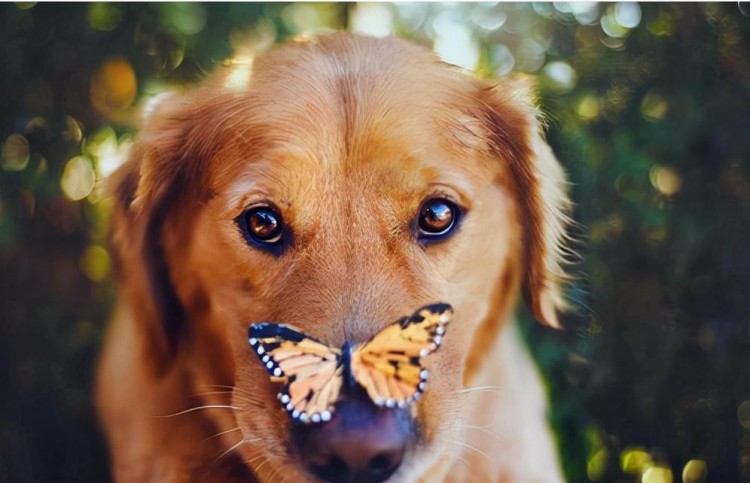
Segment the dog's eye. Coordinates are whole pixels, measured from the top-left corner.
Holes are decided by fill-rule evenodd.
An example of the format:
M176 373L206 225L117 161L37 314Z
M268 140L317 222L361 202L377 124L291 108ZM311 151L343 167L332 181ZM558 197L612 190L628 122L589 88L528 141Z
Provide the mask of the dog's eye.
M455 227L460 213L458 207L452 202L443 198L433 198L424 202L420 208L418 222L418 238L424 241L439 239L449 234Z
M284 231L284 225L281 215L277 209L268 205L259 205L247 209L237 220L247 241L252 244L260 248L270 248L278 245L282 242Z

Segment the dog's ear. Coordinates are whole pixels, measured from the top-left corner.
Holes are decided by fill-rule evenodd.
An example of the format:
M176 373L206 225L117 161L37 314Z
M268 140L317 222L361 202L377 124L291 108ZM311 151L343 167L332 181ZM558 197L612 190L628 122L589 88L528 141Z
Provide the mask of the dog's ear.
M111 235L115 252L116 270L120 288L119 296L125 299L144 350L149 356L157 373L167 369L187 328L186 311L176 292L166 257L163 234L169 220L174 218L177 207L183 212L195 207L208 196L205 174L212 147L210 136L210 112L201 108L200 101L193 96L174 95L161 101L154 112L146 118L125 164L107 180L107 187L114 199Z
M523 227L524 273L524 296L536 319L549 326L559 328L558 313L567 308L561 284L566 278L563 266L567 251L565 244L570 204L566 191L565 174L545 139L539 113L535 106L534 90L529 79L519 77L505 80L498 84L480 91L481 109L480 118L485 127L491 152L507 167L510 183L518 204L520 221Z

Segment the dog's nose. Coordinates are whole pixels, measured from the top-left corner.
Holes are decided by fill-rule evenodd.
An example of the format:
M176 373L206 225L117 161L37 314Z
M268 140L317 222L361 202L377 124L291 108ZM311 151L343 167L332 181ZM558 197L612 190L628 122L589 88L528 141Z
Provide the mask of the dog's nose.
M323 424L312 424L296 428L295 437L299 451L310 471L323 480L334 483L354 482L359 483L375 483L385 481L398 469L413 438L414 430L412 418L406 410L397 408L378 408L368 401L358 398L351 398L340 402L331 421Z

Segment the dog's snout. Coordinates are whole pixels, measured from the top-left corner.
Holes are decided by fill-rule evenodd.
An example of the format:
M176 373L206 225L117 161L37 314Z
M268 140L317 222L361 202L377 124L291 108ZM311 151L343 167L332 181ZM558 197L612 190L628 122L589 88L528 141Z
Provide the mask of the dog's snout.
M396 408L378 408L363 398L349 398L338 405L334 418L329 423L297 427L294 434L298 449L310 471L323 480L335 483L355 482L360 483L373 483L385 481L398 469L414 437L414 427L412 419L407 410Z

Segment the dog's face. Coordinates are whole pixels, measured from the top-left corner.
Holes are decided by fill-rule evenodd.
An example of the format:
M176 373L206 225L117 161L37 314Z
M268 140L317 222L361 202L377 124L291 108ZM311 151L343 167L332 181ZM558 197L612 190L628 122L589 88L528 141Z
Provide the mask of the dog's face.
M492 88L433 58L428 52L393 39L379 41L341 35L279 48L250 64L227 67L193 94L165 100L143 129L130 161L115 179L119 208L115 237L129 290L146 325L144 333L158 373L178 358L191 360L197 385L233 384L234 415L217 417L219 427L239 426L244 442L235 449L261 475L317 476L333 481L381 481L392 474L406 478L430 465L449 449L461 420L462 389L482 367L482 358L512 306L522 281L537 317L554 326L557 303L557 253L564 196L560 190L561 172L539 135L535 113L522 86L511 82ZM431 374L423 399L405 409L378 409L361 394L343 394L330 423L294 424L277 401L277 389L247 343L247 326L260 321L289 324L333 346L363 342L394 321L421 306L438 301L450 303L456 311L441 349L423 361Z

